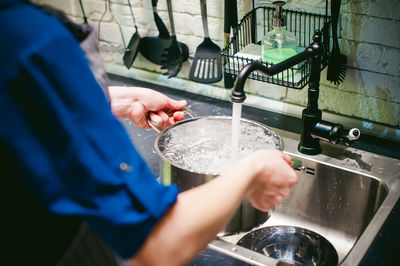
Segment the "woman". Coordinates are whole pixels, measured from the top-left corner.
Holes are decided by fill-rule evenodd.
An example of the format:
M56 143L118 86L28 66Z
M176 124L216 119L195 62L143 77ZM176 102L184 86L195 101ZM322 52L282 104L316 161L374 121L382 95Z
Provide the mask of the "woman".
M147 115L160 126L165 127L183 119L183 114L178 111L185 106L185 102L171 99L157 92L143 88L108 87L104 94L90 67L92 63L84 53L75 34L52 14L22 0L5 0L0 3L0 34L5 37L0 44L0 108L1 112L0 145L0 167L3 184L3 235L7 245L5 261L9 260L20 265L54 265L63 254L83 220L122 258L135 265L178 265L186 263L205 247L228 222L243 198L247 198L257 209L267 211L290 194L290 187L297 182L296 172L291 168L291 158L279 151L259 151L241 161L227 173L202 186L180 193L175 186L164 186L157 183L155 177L132 145L128 136L115 116L119 118L129 118L140 127L148 128ZM106 98L110 94L111 106Z

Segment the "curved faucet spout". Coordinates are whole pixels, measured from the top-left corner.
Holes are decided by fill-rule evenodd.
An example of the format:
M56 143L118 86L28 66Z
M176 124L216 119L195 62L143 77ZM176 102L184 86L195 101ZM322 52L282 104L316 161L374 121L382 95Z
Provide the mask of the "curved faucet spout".
M240 72L231 93L231 98L232 102L241 103L245 102L246 96L244 90L245 83L251 73L255 71L267 76L273 76L305 60L311 59L309 76L308 99L307 107L302 111L302 125L300 142L297 149L302 153L310 155L315 155L322 152L321 146L318 140L324 140L333 143L343 142L344 144L349 145L361 135L359 129L353 129L349 131L344 129L342 125L328 122L322 120L322 113L318 106L319 91L321 70L321 57L323 50L321 43L321 33L318 29L314 35L312 44L302 52L288 59L277 64L267 67L259 61L255 61L244 66Z

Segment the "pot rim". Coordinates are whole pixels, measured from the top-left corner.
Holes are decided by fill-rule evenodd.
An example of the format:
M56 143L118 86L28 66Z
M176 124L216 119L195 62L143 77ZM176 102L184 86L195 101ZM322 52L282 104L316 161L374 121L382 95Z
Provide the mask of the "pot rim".
M187 123L201 119L219 119L232 120L232 116L195 116L197 117L192 117L178 122L160 131L155 139L154 146L156 153L160 156L163 161L166 161L175 167L188 172L197 174L206 175L218 176L224 174L222 173L218 174L214 173L204 172L197 172L183 168L183 167L178 165L167 158L162 154L159 148L159 140L165 133L173 128L185 123ZM265 125L261 123L245 118L241 118L241 121L248 122L257 125L270 132L279 142L280 146L280 150L283 151L284 149L284 143L282 138L276 133Z

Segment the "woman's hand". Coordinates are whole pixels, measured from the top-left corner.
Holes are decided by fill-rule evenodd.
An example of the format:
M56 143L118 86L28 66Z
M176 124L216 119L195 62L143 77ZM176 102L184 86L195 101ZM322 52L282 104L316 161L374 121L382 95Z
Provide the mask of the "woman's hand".
M136 125L141 128L151 128L148 122L149 117L157 128L164 128L184 119L184 114L181 109L187 105L185 100L178 101L168 97L162 93L149 89L141 87L133 87L109 86L108 89L110 95L112 112L119 118L128 118Z
M255 174L247 193L247 198L255 208L263 211L267 211L280 203L282 199L290 195L290 188L297 183L297 176L295 171L292 167L291 157L278 150L261 150L244 159L244 164L246 164L254 170Z

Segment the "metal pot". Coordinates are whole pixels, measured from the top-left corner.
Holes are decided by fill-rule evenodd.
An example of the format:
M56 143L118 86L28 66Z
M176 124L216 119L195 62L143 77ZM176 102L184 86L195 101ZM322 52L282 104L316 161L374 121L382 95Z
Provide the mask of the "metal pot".
M186 153L185 150L189 150L193 148L192 143L185 143L187 135L196 142L201 143L205 139L216 141L211 146L219 145L221 141L225 141L230 138L232 117L226 116L206 116L204 117L194 117L186 119L167 128L160 132L155 141L155 150L161 158L160 165L160 178L163 184L167 185L172 184L176 184L182 192L205 183L217 177L222 172L194 169L191 164L183 163L186 158L179 152ZM269 213L263 212L256 209L246 200L244 200L224 230L220 235L242 232L246 231L265 222L269 217ZM280 137L272 131L263 125L250 120L241 119L241 126L246 125L244 130L257 131L259 135L265 134L267 141L263 142L256 139L261 148L266 148L283 149L283 143ZM192 151L200 156L200 160L195 160L195 164L201 162L210 154L200 151ZM168 153L172 150L177 153L176 158L171 158ZM177 139L176 143L172 143L172 139L175 135ZM207 167L213 159L204 163ZM210 126L215 127L214 131ZM251 136L251 132L246 133Z

